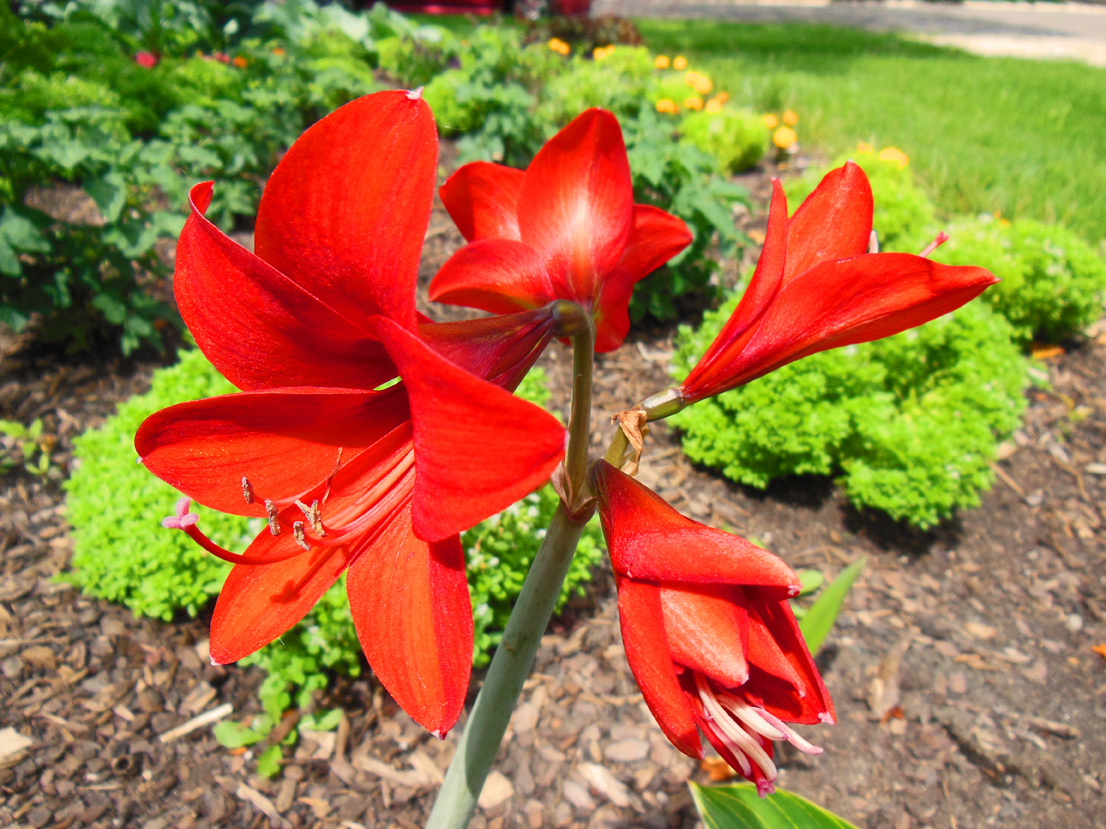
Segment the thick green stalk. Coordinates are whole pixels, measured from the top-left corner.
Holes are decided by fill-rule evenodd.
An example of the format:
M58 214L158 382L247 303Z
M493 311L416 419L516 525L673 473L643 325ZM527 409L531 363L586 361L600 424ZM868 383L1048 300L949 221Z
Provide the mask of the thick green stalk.
M427 824L427 829L464 829L469 823L542 638L552 614L588 516L571 516L563 503L555 513L542 544L529 571L460 740ZM594 329L589 319L586 329L573 337L575 378L565 465L568 492L577 495L585 489L590 418Z

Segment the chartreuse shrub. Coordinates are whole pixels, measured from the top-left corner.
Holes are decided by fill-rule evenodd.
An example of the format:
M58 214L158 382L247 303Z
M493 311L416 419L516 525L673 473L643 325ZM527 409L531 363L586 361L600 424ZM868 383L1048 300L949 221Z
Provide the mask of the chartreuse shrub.
M871 507L922 528L931 527L961 507L977 507L980 491L990 488L996 446L1017 427L1025 402L1021 392L1027 381L1026 361L1012 341L1010 324L977 301L922 327L884 340L820 353L782 368L746 386L689 407L673 419L683 434L683 447L692 460L716 468L733 481L762 488L774 479L793 474L840 475L849 500L859 507ZM717 311L707 313L700 329L681 328L673 370L684 377L733 311L738 299L736 295Z
M936 251L933 258L949 264L981 263L1003 280L984 293L982 297L1011 322L1019 339L1024 342L1034 339L1055 342L1078 333L1102 316L1106 293L1106 264L1090 245L1073 232L1062 227L1029 220L1001 221L988 216L955 220L948 228L950 241Z
M714 156L722 169L731 172L737 172L754 166L764 155L767 143L763 119L751 111L732 108L721 108L716 111L705 110L688 114L681 122L679 127L683 140Z
M149 392L128 399L100 428L90 430L74 441L75 468L66 486L74 549L72 569L64 578L86 593L126 605L136 614L170 620L180 610L194 616L217 595L230 566L201 550L185 534L162 529L160 519L171 513L179 494L135 462L133 438L141 422L152 413L175 403L236 391L197 350L182 351L179 364L154 372ZM464 534L476 628L475 665L486 664L498 640L558 499L547 487ZM275 720L289 704L305 705L313 691L326 685L328 672L358 675L362 662L342 579L283 637L242 662L261 666L268 674L260 690L263 703ZM205 531L218 545L242 550L263 527L259 520L223 514L194 505ZM565 583L561 604L573 593L580 593L601 553L599 527L589 526ZM543 372L535 369L525 380L517 393L542 405L549 397Z

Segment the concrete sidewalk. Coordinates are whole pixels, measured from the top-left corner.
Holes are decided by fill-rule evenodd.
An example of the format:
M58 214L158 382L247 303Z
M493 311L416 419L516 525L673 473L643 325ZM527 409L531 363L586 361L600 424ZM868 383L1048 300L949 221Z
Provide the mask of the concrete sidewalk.
M908 33L935 44L954 46L983 55L1075 60L1098 66L1106 66L1106 7L1074 3L1055 4L999 3L995 2L929 3L904 0L833 2L826 0L793 0L789 2L736 2L732 0L594 0L592 15L719 20L733 22L799 22Z

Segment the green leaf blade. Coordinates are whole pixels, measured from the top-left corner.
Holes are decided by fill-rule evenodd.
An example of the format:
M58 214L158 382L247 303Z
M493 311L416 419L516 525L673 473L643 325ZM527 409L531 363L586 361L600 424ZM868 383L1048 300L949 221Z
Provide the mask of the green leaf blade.
M697 809L708 829L857 829L854 825L795 794L780 789L765 798L760 798L754 785L750 783L733 784L721 786L700 786L692 782L689 786Z
M799 624L801 630L812 655L819 651L832 628L842 606L844 599L852 585L859 576L868 560L864 557L846 567L822 593L814 603L807 610Z

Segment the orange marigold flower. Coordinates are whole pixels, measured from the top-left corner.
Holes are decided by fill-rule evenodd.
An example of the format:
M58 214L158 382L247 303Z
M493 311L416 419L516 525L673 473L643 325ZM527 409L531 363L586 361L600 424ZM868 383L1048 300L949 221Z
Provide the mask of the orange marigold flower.
M778 118L773 114L765 114L763 117L763 121L767 129L772 130L776 128L779 124Z
M675 70L682 71L687 68L688 63L686 59L682 56L676 56L672 62L672 66Z
M895 162L900 169L907 167L909 162L908 156L900 150L894 147L886 147L879 152L879 159L884 161Z
M657 55L654 61L654 66L658 69L665 69L669 68L671 62L668 56L664 55Z
M696 91L700 95L707 95L712 89L713 85L709 78L700 73L689 71L685 76L685 83Z
M704 103L702 99L698 96L690 96L683 101L683 106L687 109L694 111L697 111L703 109Z
M236 68L243 69L247 67L248 63L247 59L242 56L236 56L232 62Z
M678 112L679 106L673 99L663 98L656 102L655 107L657 112L661 113L674 114Z
M795 144L797 140L797 136L794 130L789 127L784 126L776 130L773 135L773 142L776 147L780 149L785 150L789 148Z
M723 103L716 98L706 103L704 108L706 112L716 113L722 111Z
M272 48L272 54L277 57L284 57L286 54L286 50L280 46Z
M798 122L798 116L793 110L786 110L782 115L782 119L783 123L789 126L795 126Z

